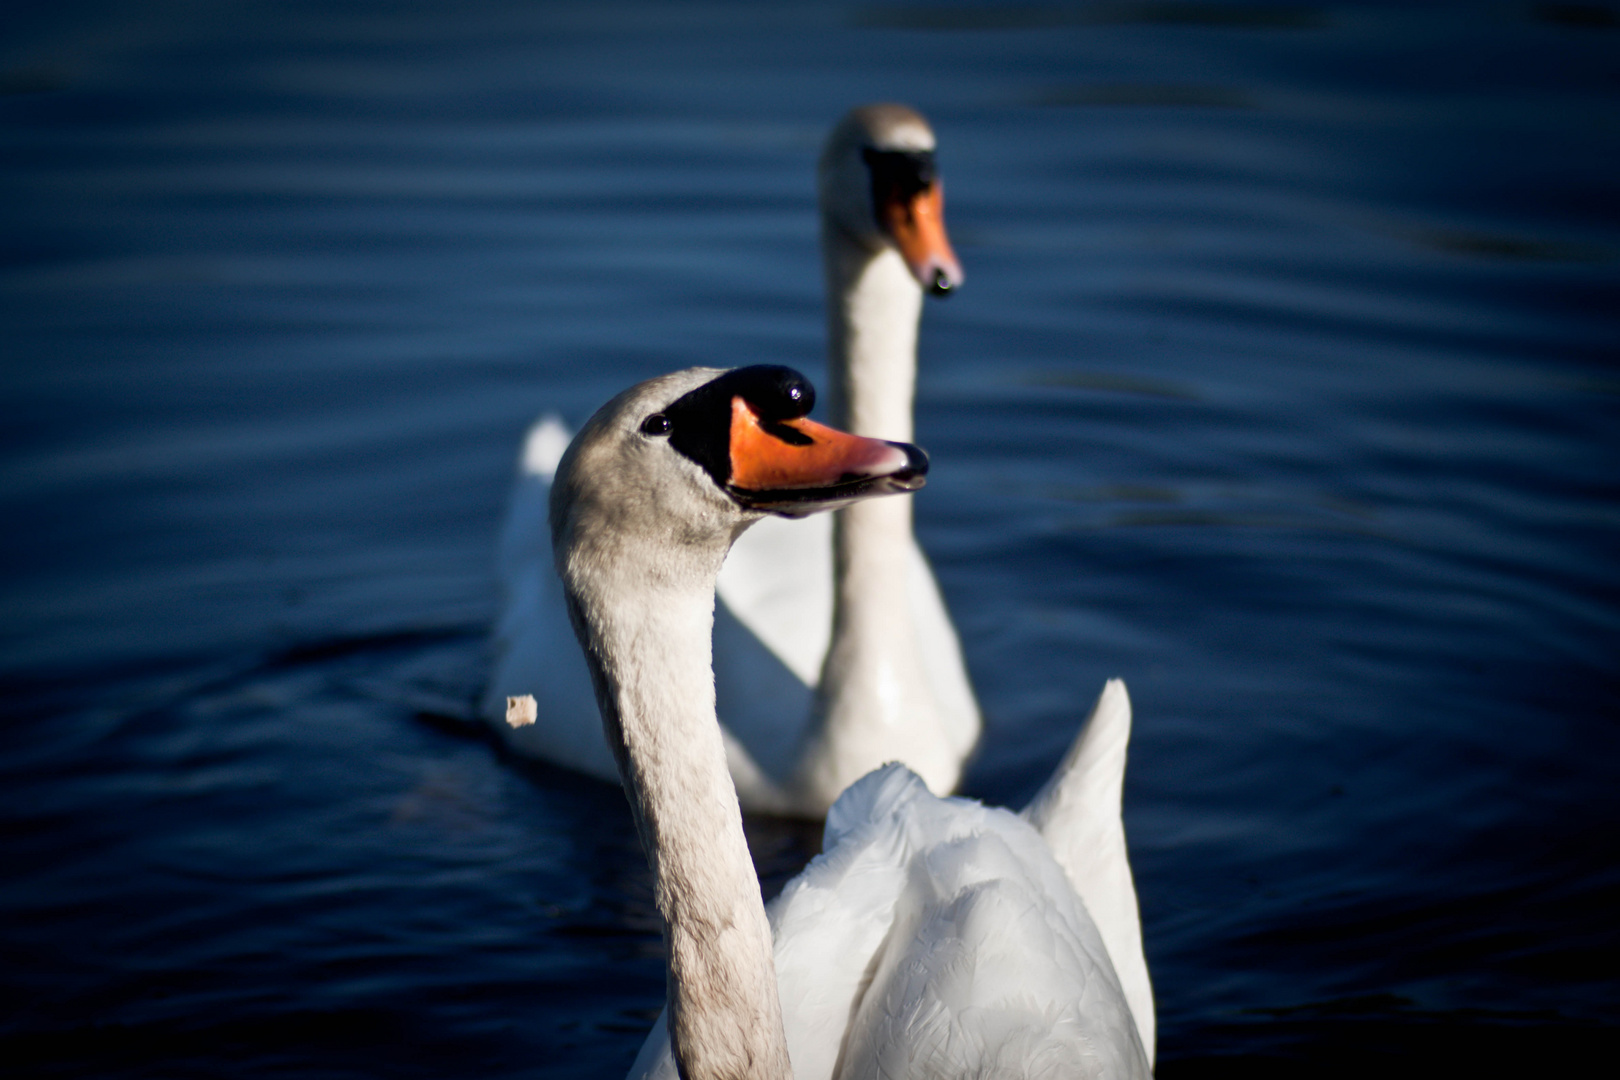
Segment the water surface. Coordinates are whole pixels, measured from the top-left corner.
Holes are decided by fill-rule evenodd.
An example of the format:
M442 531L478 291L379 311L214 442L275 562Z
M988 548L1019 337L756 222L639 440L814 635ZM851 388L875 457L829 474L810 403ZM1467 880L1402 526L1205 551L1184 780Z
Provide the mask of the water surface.
M14 1069L56 1076L613 1076L626 1068L663 997L662 955L646 872L618 791L504 756L472 720L497 600L492 551L522 430L543 409L577 421L630 381L691 364L786 363L823 373L812 163L826 128L853 103L905 99L934 119L966 288L925 312L917 436L934 457L917 524L955 613L989 725L968 793L1018 805L1052 769L1105 678L1124 676L1137 708L1125 810L1160 1011L1161 1076L1550 1071L1615 1042L1620 891L1620 316L1620 19L1609 5L868 4L177 3L20 5L0 45L0 319L0 566L0 859L1 1048ZM814 830L752 823L768 889L815 850Z

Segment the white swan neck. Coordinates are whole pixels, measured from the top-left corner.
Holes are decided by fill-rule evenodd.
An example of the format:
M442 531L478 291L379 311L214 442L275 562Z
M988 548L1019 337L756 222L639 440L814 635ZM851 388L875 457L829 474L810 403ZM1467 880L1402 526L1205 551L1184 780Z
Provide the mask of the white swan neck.
M833 223L824 221L822 246L828 295L829 389L829 422L859 435L897 441L912 441L918 329L923 293L898 252L888 245L874 251Z
M887 499L860 503L838 512L834 528L835 588L832 641L819 682L812 725L794 784L807 796L831 801L877 762L903 760L938 794L952 791L960 777L960 763L943 731L934 694L926 676L908 594L910 561L910 501Z
M938 794L955 789L961 766L944 733L936 698L926 678L909 593L913 541L910 499L875 499L838 511L834 528L835 592L831 643L818 684L815 712L793 785L805 803L828 805L876 761L904 760ZM887 245L875 251L824 217L822 246L828 291L831 422L868 437L910 441L922 292L897 251Z
M791 1080L768 925L729 774L714 705L711 644L714 584L728 537L715 553L690 549L683 559L624 551L574 551L562 571L576 621L581 624L604 718L655 880L656 900L667 938L671 1040L687 1080L756 1077Z

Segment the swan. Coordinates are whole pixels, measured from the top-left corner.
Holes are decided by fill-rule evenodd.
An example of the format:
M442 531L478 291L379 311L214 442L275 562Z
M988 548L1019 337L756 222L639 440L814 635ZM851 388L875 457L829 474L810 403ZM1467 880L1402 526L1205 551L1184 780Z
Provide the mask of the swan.
M556 568L655 885L668 948L668 1005L632 1068L631 1076L675 1079L951 1076L1150 1077L1152 1005L1119 809L1130 709L1122 684L1112 681L1058 771L1021 815L931 793L921 778L900 763L880 767L845 791L827 814L825 851L766 910L752 869L709 678L716 581L732 542L767 514L798 516L921 487L927 462L915 447L844 434L805 419L814 391L790 369L753 367L726 371L698 368L648 381L618 395L587 422L561 459L549 502Z
M848 784L883 762L903 759L937 794L954 791L983 726L959 643L931 569L912 534L909 500L885 500L802 521L772 516L741 537L719 576L714 669L730 770L742 804L748 810L819 819ZM903 105L870 105L850 111L832 130L818 164L818 190L828 309L831 421L864 436L909 440L923 290L944 296L964 280L943 225L943 193L934 162L935 137L925 118ZM598 730L588 674L574 647L542 524L553 472L569 438L560 420L547 416L530 429L498 560L505 602L494 636L495 664L480 711L516 750L607 780L617 779L615 763ZM513 731L502 722L507 696L536 694L539 723Z

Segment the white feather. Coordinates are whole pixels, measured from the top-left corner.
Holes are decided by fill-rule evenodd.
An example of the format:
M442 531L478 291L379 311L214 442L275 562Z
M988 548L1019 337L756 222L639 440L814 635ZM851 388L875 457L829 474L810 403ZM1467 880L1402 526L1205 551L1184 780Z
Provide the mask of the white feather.
M867 641L843 653L833 647L836 595L833 520L825 514L801 520L769 519L743 535L727 557L717 588L721 604L714 633L716 691L730 767L742 805L753 810L818 818L849 783L886 760L904 759L940 794L953 790L980 734L981 721L958 639L928 561L912 536L908 504L851 507L845 523L859 531L858 554L873 565L862 588L845 591L840 632L846 640L868 624ZM866 436L909 441L921 289L893 245L876 227L862 148L874 144L915 151L933 148L933 134L922 117L900 106L877 106L853 112L833 131L819 167L824 261L828 275L833 421ZM560 590L552 574L545 510L553 472L568 436L555 416L535 423L526 439L498 559L504 603L493 639L495 662L480 711L516 750L609 781L618 777L612 756L602 741L587 672L577 654ZM536 697L538 722L516 730L504 723L506 698L523 693ZM871 690L878 679L890 689L885 697Z
M1151 1039L1152 1001L1139 934L1114 948L1047 838L1029 821L1044 795L1021 816L959 798L936 798L910 770L896 764L874 771L847 790L828 814L822 853L768 907L787 1042L796 1080L980 1076L1075 1078L1151 1076L1151 1049L1119 972L1123 969L1146 990L1147 1032ZM1086 750L1117 735L1121 710L1128 735L1129 703L1121 681L1106 686L1092 717L1050 783L1070 796L1063 813L1047 816L1062 836L1113 831L1120 836L1118 804L1108 797L1122 778L1124 753L1108 754L1104 770ZM661 1016L628 1074L634 1080L676 1080L677 1071ZM1126 896L1103 892L1099 884L1117 885L1117 867L1104 858L1108 871L1085 884L1103 905L1118 908L1128 900L1132 926L1137 919L1128 862L1123 863ZM1080 820L1100 810L1102 822Z
M1140 942L1097 925L1087 901L1109 910L1135 901L1118 813L1130 712L1123 685L1111 682L1052 780L1023 816L931 793L918 775L896 763L871 772L844 793L827 814L823 851L766 910L759 902L708 680L714 583L728 545L759 514L741 509L670 442L641 435L641 421L716 372L683 372L630 390L599 411L562 460L552 510L559 565L601 693L602 714L622 751L620 767L650 865L668 942L671 1005L638 1056L631 1076L705 1080L749 1076L788 1079L955 1077L1148 1078L1152 1064L1118 971L1140 962Z

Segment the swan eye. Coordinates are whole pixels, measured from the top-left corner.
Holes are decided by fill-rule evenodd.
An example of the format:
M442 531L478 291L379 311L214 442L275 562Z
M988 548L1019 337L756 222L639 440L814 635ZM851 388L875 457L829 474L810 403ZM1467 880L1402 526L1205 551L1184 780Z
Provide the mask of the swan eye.
M655 413L644 420L640 426L640 431L646 435L655 436L665 436L671 431L671 423L667 416L661 413Z

